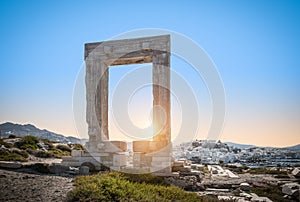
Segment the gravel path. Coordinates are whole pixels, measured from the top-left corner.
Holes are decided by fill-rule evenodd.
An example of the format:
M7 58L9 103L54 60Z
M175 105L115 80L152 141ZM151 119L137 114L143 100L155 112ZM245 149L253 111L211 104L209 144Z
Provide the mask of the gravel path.
M22 172L18 172L5 170L0 169L0 201L31 201L41 201L45 202L52 201L65 201L67 194L73 187L73 178L64 177L51 175L47 175L31 174Z

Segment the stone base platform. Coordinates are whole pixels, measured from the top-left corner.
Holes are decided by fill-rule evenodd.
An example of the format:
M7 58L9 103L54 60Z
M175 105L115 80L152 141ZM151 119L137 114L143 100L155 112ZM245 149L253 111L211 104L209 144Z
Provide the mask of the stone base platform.
M102 170L104 166L105 167L109 167L115 170L119 170L127 165L128 156L126 153L122 152L104 152L90 153L86 151L77 150L73 150L71 154L71 156L68 156L62 157L63 161L62 160L62 165L70 166L75 167L80 167L82 164L87 163L94 165L96 171L97 170Z
M173 176L172 171L173 161L172 154L172 144L165 146L167 144L164 142L148 141L133 141L133 152L131 156L127 151L127 146L126 142L120 141L104 141L100 143L90 151L73 150L70 157L63 157L62 165L68 166L79 167L88 164L92 164L95 170L101 170L107 168L107 167L113 170L129 173L152 173L159 176Z

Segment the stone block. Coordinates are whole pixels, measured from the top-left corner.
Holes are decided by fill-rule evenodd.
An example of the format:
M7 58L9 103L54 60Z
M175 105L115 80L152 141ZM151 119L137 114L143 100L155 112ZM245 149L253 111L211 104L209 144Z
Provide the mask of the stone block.
M152 161L152 156L150 156L144 153L139 152L135 152L134 154L133 152L133 161Z
M152 161L151 164L151 166L155 166L153 167L159 166L164 167L168 167L172 166L172 163L170 162L166 162L156 161Z
M152 158L152 162L171 162L172 158L171 157L167 157L163 156L164 157L157 156L153 156Z
M82 163L78 161L62 161L62 164L63 166L76 167L80 166Z
M85 151L79 150L72 150L71 152L71 156L76 157L81 157L83 152Z
M294 168L293 172L292 170L292 175L293 175L298 178L299 177L300 179L300 168Z
M148 173L150 172L150 168L148 167L141 168L131 167L123 167L125 168L121 168L121 172L127 173L138 174Z
M148 153L149 151L149 142L151 141L133 141L132 146L133 144L133 152L139 152Z
M133 165L135 168L139 168L150 167L151 166L151 162L134 162Z
M172 169L171 171L171 167L159 166L153 166L151 167L150 168L150 172L153 173L171 173Z
M174 161L173 166L176 167L180 166L183 167L184 165L184 161Z
M150 166L152 161L152 157L150 156L148 156L144 153L137 152L139 153L134 153L133 156L133 166L136 167L147 167L147 166L149 167Z
M125 155L119 154L114 154L113 157L113 166L126 166L127 162L127 157Z
M168 142L164 140L160 141L153 141L149 142L149 150L152 152L159 151L167 147L168 146Z
M70 156L63 156L61 157L63 161L61 162L79 162L78 159L78 158Z
M110 143L120 149L120 151L124 151L123 152L127 150L127 142L123 141L109 141Z
M90 162L95 161L97 160L92 157L77 157L78 161L83 163L84 162Z
M111 161L112 163L113 159L113 155L115 154L111 154L108 156L103 156L98 158L100 158L100 162L106 162L109 161L107 162Z
M110 153L104 152L94 152L90 153L90 156L95 157L106 157L110 155Z
M111 166L110 169L116 171L121 171L122 167L120 166Z
M149 155L154 156L167 157L171 157L172 155L172 144L170 144L165 147L161 149L156 151L152 151Z
M81 166L79 170L79 173L82 175L88 175L89 173L89 167L87 166Z
M100 147L98 146L98 148L100 151L105 153L106 152L123 152L127 150L127 143L123 141L105 141L98 145L104 145L103 144L105 145Z

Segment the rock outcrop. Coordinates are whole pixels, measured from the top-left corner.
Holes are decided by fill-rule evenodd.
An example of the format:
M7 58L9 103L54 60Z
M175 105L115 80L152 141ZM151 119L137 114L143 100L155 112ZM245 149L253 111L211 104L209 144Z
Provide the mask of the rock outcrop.
M299 194L300 189L300 185L296 183L286 183L288 184L284 184L282 188L282 193L287 195L293 198L298 199L299 199L299 196L300 192Z

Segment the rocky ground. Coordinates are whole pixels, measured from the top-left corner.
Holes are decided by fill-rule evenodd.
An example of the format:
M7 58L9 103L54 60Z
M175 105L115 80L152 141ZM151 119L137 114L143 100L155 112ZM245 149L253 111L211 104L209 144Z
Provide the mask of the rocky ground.
M42 175L25 169L16 171L0 169L0 201L31 201L41 201L45 202L50 201L65 201L67 194L73 187L73 178L69 177L65 177L53 175Z

